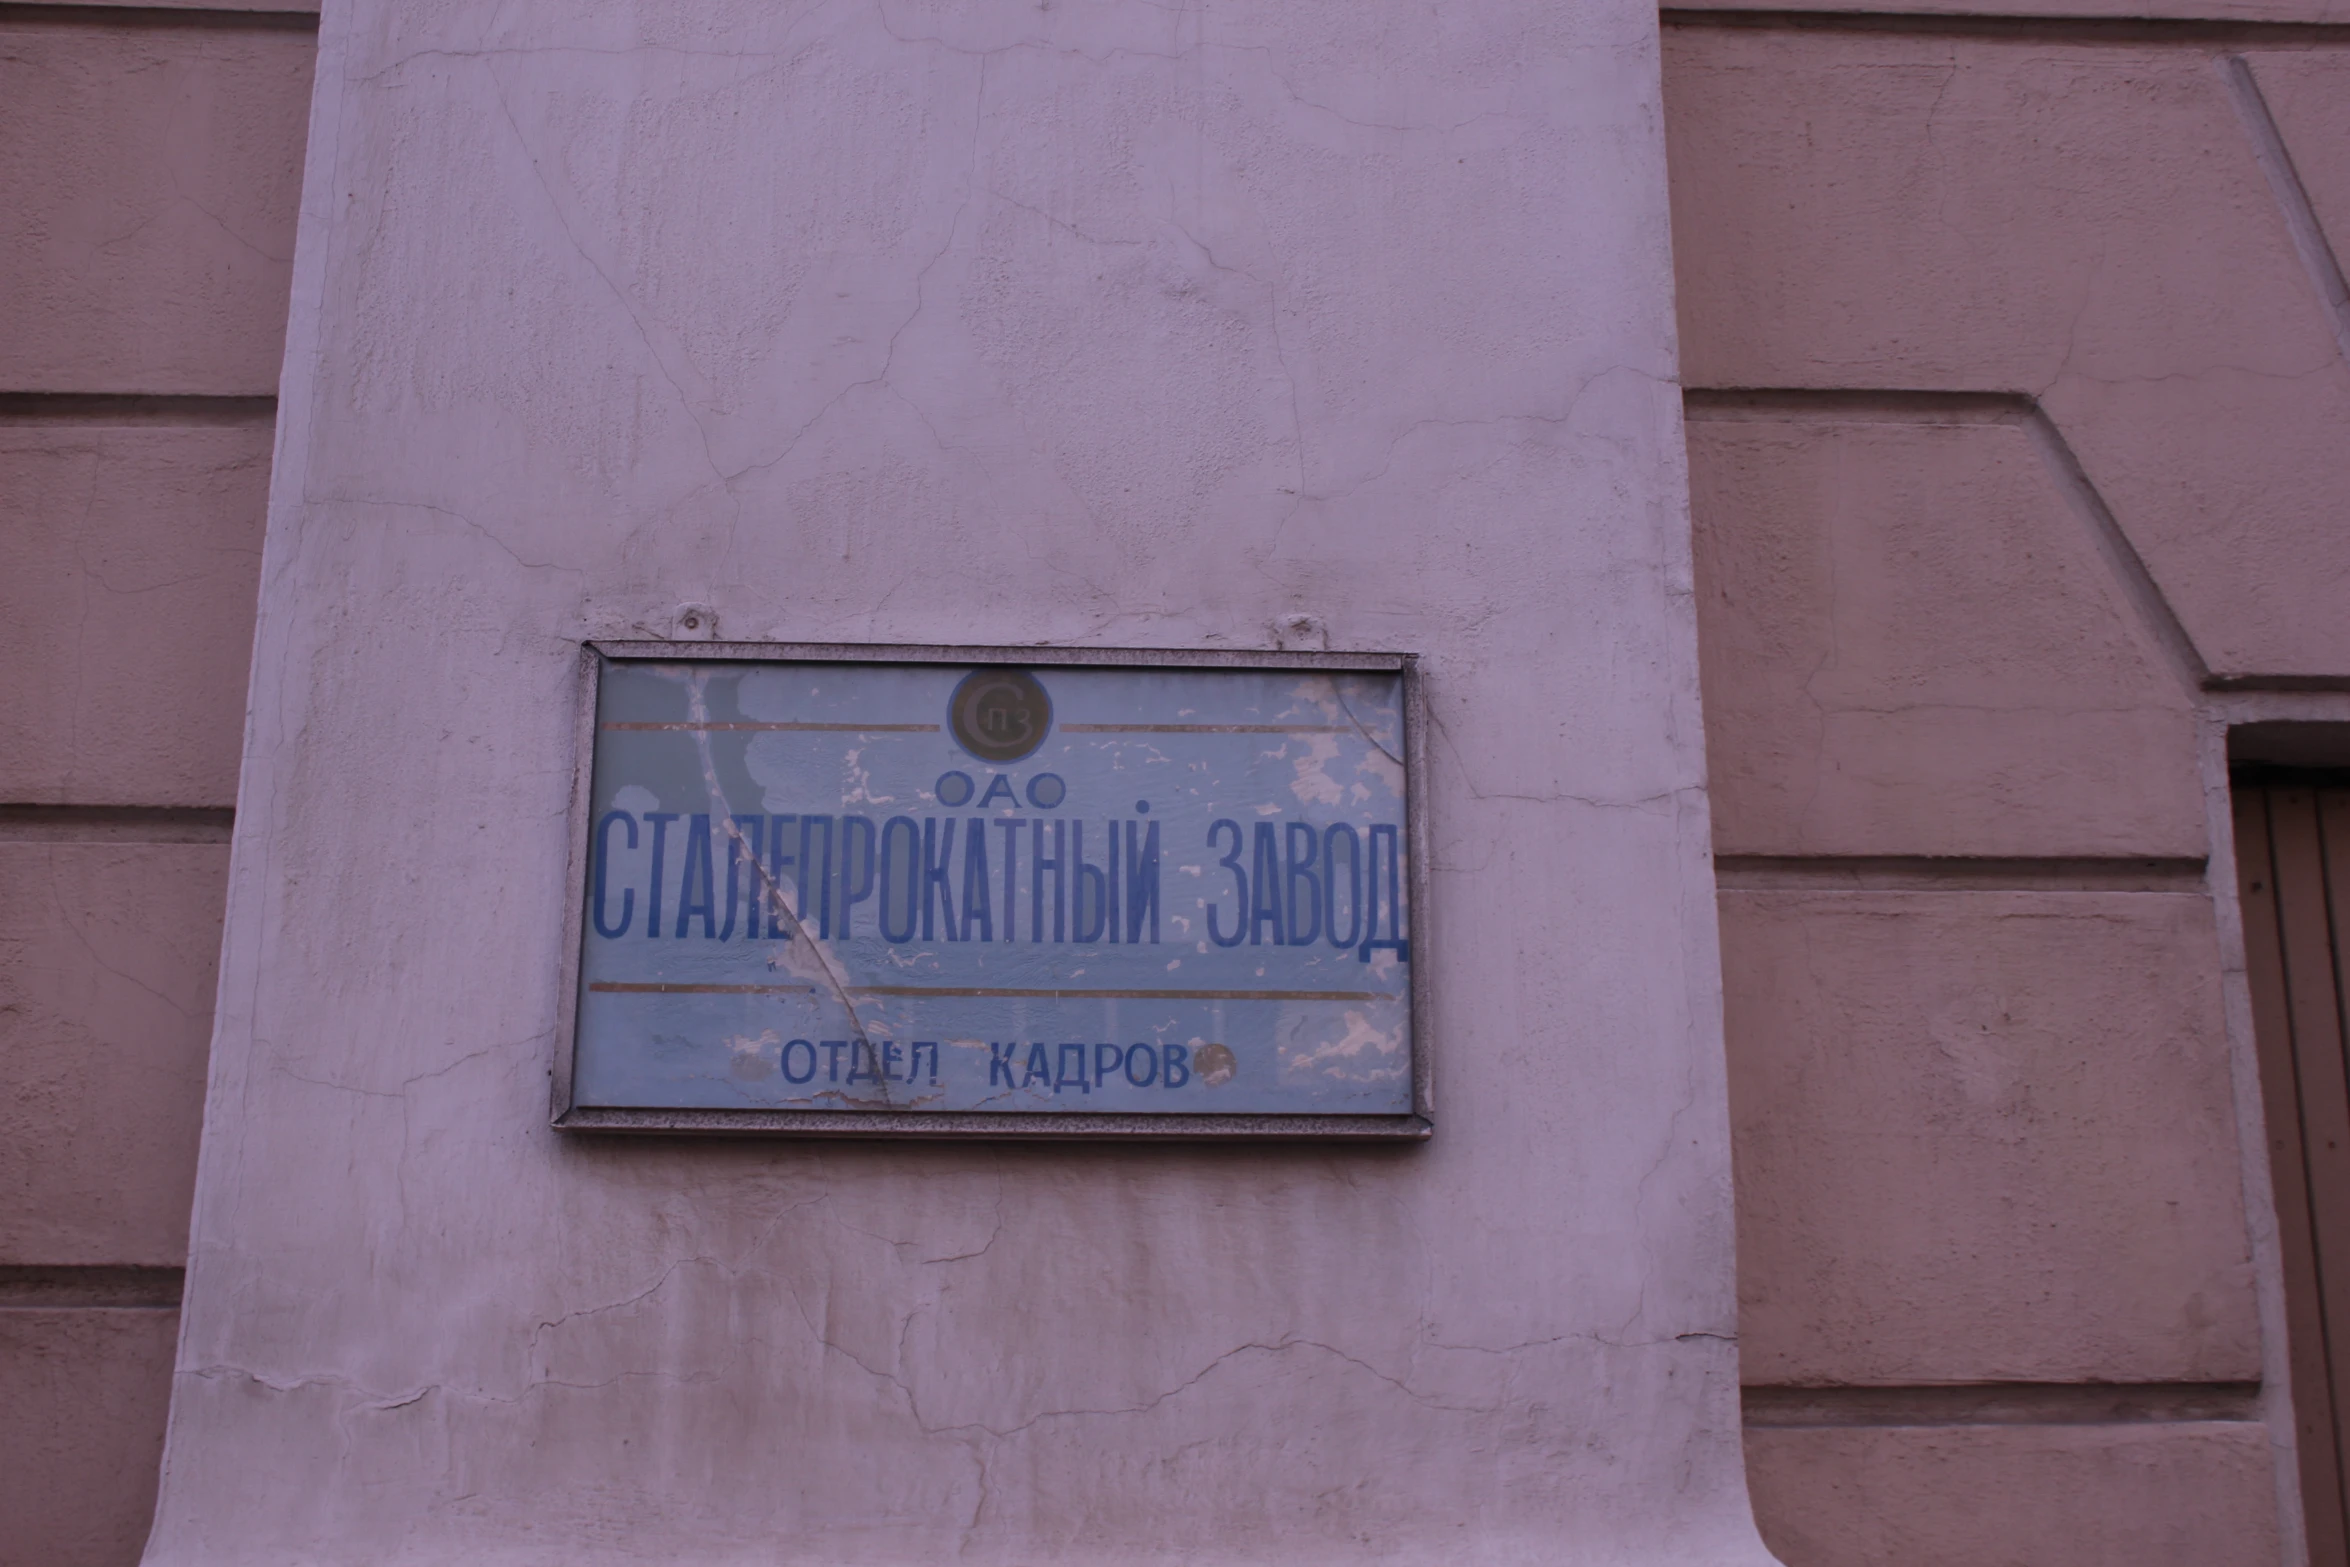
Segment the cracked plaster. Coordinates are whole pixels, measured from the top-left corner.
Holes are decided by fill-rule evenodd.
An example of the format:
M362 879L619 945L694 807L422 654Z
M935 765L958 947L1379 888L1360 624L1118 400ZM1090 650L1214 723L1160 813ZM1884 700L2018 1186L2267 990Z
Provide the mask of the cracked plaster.
M1761 1562L1740 1478L1726 1128L1653 14L1637 5L727 3L689 12L524 0L491 9L357 0L325 9L179 1374L151 1562L1088 1561ZM1256 648L1308 619L1331 646L1417 649L1431 672L1434 889L1417 957L1435 990L1439 1133L1424 1149L854 1146L562 1138L547 1128L577 641L667 623L681 601L710 606L728 637Z

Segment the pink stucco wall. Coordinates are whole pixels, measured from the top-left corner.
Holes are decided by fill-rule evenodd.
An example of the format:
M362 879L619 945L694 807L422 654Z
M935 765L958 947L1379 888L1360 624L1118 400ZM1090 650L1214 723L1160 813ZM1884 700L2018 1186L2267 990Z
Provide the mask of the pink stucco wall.
M2326 7L2172 7L2132 24L1668 13L1666 79L1740 1198L1741 1297L1754 1495L1766 1536L1789 1562L2268 1562L2298 1559L2296 1492L2267 1445L2288 1440L2274 1258L2223 825L2224 725L2252 716L2331 718L2350 670L2341 497L2350 491L2350 337L2321 252L2342 240L2350 110L2334 34L2219 30L2184 18L2329 21Z
M2215 32L2200 22L2341 23L2325 0L2006 5L2007 18L1885 28L1667 14L1665 73L1708 733L1737 1154L1749 1471L1765 1535L1789 1564L2289 1561L2293 1507L2269 1454L2279 1359L2228 971L2233 914L2207 891L2213 725L2254 710L2207 683L2343 684L2344 330L2245 114L2249 79L2335 256L2350 238L2350 75L2331 33ZM0 1564L104 1564L136 1559L154 1486L196 1128L265 482L313 38L196 7L178 24L145 12L0 15L0 271L17 281L0 307L0 625L14 675L0 690L0 807L0 937ZM2149 18L2106 28L2014 20L2060 12Z
M161 1448L211 1013L277 381L314 39L301 18L20 6L0 16L0 475L0 1013L0 1562L9 1567L105 1567L135 1560L144 1542Z

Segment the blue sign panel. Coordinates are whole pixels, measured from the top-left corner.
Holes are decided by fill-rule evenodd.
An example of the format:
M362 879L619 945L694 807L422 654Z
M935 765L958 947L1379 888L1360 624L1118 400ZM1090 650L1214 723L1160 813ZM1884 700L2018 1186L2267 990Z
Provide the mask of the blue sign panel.
M1415 1092L1403 684L1395 671L667 659L603 659L595 705L571 1104L574 1108L963 1116L1411 1116Z

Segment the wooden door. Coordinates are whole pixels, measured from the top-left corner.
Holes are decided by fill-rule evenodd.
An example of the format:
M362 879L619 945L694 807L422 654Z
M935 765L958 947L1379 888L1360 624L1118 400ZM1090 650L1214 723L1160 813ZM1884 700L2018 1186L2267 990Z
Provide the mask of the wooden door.
M2350 1444L2344 1428L2350 1413L2350 1067L2346 1067L2344 979L2350 948L2350 787L2240 780L2234 793L2238 872L2272 1173L2284 1263L2289 1349L2311 1567L2350 1567Z

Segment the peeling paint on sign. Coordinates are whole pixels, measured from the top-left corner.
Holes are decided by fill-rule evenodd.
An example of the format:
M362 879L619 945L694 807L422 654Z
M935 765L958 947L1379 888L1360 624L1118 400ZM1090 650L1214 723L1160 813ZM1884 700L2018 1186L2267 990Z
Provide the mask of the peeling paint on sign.
M1122 1116L1404 1116L1415 1109L1403 677L1384 671L738 661L603 659L596 697L571 1103L588 1108Z

